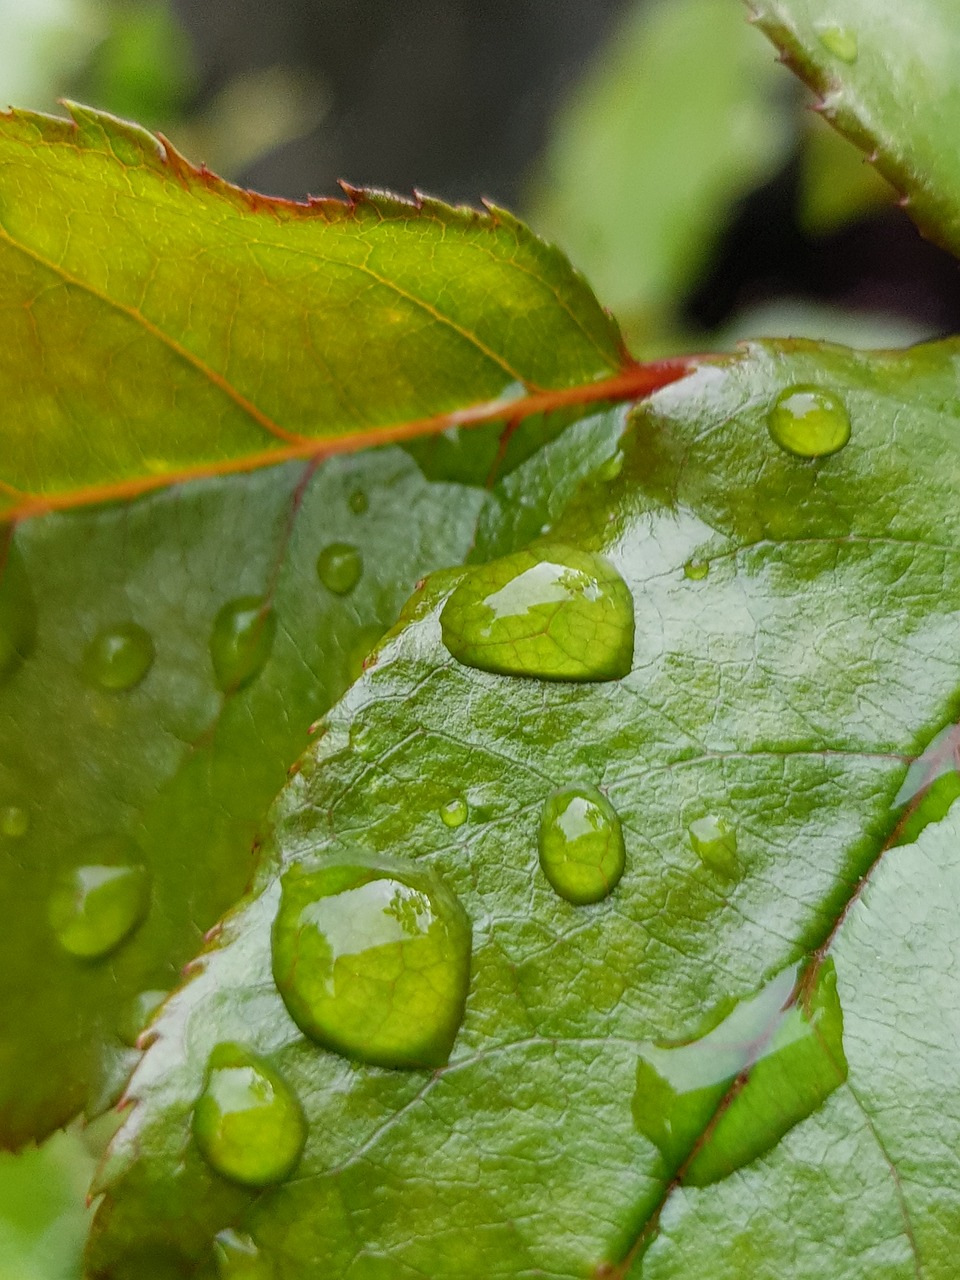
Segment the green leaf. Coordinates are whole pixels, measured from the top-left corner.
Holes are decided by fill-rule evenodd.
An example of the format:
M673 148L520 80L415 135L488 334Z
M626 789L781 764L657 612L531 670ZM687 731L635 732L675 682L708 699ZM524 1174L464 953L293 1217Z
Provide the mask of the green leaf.
M160 1017L130 1092L136 1103L105 1162L90 1262L94 1276L125 1280L157 1256L188 1274L209 1264L215 1234L228 1228L249 1238L281 1275L457 1278L766 1276L796 1280L952 1276L960 1210L960 1096L954 1072L960 1024L954 917L956 820L925 830L917 846L892 847L917 799L899 795L910 761L957 712L955 636L960 614L960 427L955 410L960 343L875 355L799 342L757 345L656 395L623 440L622 465L602 465L532 551L547 560L556 543L606 557L634 596L636 631L632 671L619 681L553 682L462 665L443 644L441 612L475 570L436 574L413 597L367 672L333 710L275 807L256 882ZM454 892L474 925L470 994L448 1064L431 1071L387 1070L325 1050L297 1029L274 985L270 938L283 874L313 874L359 848L368 857L418 863ZM191 1116L216 1044L236 1039L270 1062L302 1101L309 1129L303 1160L291 1180L256 1196L212 1171L191 1141ZM622 824L627 866L602 901L580 906L556 894L537 859L540 818L556 789L598 787ZM810 461L788 454L771 437L766 416L789 388L817 385L844 402L853 433L840 452ZM709 1048L720 1103L700 1109L698 1079L664 1067L663 1054L696 1054ZM709 830L724 834L727 859L709 857ZM683 1077L693 1082L693 1105L675 1112ZM337 953L352 954L349 917Z
M730 0L658 0L632 6L563 110L532 194L531 223L566 249L616 314L640 334L655 332L695 280L740 199L775 171L793 141L791 86Z
M903 202L924 231L957 254L960 250L960 157L953 141L960 112L960 80L955 73L960 55L960 12L953 0L917 0L910 4L879 4L872 0L750 0L751 11L763 31L784 50L790 64L820 96L822 114L869 155L882 175L903 194Z
M252 195L189 165L171 146L144 131L85 108L73 107L71 122L19 112L0 116L0 305L6 318L0 370L6 441L0 465L0 516L123 497L197 474L213 474L423 433L421 422L469 405L538 390L572 387L618 370L625 359L615 325L563 257L502 210L453 209L423 197L412 204L384 194L349 190L349 201L320 200L299 204Z

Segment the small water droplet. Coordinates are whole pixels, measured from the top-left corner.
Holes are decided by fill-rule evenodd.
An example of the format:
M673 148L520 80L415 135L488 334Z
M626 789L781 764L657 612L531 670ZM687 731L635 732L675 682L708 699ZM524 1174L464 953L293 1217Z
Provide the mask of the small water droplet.
M0 680L12 674L21 661L29 655L35 641L36 631L36 607L24 564L18 549L11 543L4 548L0 542Z
M455 659L468 666L495 673L565 681L601 681L617 679L629 673L633 660L634 628L633 600L627 585L610 563L600 556L563 545L524 550L468 571L447 601L440 616L444 644Z
M348 500L349 507L354 514L359 515L364 514L368 509L369 503L367 495L363 490L358 488L351 493Z
M624 454L619 450L600 465L597 472L598 478L605 482L611 482L620 476L623 470L624 464Z
M708 559L695 558L691 558L684 564L684 573L687 578L694 581L699 581L704 579L708 576L710 568L710 563Z
M794 1000L799 966L794 964L776 976L754 996L742 1001L704 1036L683 1045L648 1043L641 1047L632 1110L637 1128L658 1147L671 1174L684 1164L709 1124L710 1142L701 1146L684 1172L683 1182L702 1187L723 1178L773 1148L783 1135L817 1109L846 1078L847 1066L842 1046L843 1024L833 964L828 959ZM750 1075L734 1095L729 1094L733 1082L748 1070Z
M165 989L147 989L139 993L129 1002L118 1023L117 1032L122 1042L132 1048L136 1046L139 1037L150 1021L153 1015L169 994Z
M548 797L542 812L539 833L539 852L540 864L548 880L558 894L574 904L581 905L598 902L609 894L621 878L625 865L625 849L619 817L607 798L592 786L569 786L558 790Z
M354 546L340 541L329 545L321 551L317 561L317 573L322 584L331 592L338 595L346 595L352 591L361 578L363 566L361 552Z
M217 1172L234 1182L253 1187L269 1186L285 1179L299 1162L306 1136L306 1126L299 1102L284 1080L269 1064L234 1042L222 1042L214 1048L209 1058L204 1088L193 1110L193 1136L203 1156Z
M711 814L698 819L689 824L688 831L692 847L706 867L728 878L738 878L742 870L737 855L737 837L735 828L721 817Z
M443 822L448 828L456 828L466 822L469 812L467 803L462 797L458 796L447 801L440 809L440 815Z
M294 1021L310 1037L330 1049L363 1062L390 1067L434 1067L446 1064L461 1022L469 982L471 926L459 901L433 871L410 864L360 856L350 860L335 860L314 871L293 870L284 875L282 902L273 928L273 970L278 989Z
M813 458L831 455L845 446L849 440L851 432L850 418L844 403L830 391L812 385L789 387L781 393L768 415L768 429L773 440L786 451L802 458Z
M851 28L833 23L818 25L817 32L820 43L827 51L846 63L851 64L855 62L858 56L858 40L856 32Z
M28 809L15 803L11 803L0 806L0 835L9 839L18 839L25 836L30 826L30 814Z
M211 637L210 649L217 685L225 692L233 692L245 686L256 677L266 662L272 649L276 628L276 620L273 610L267 607L262 599L248 595L229 602L222 607L216 616Z
M222 1280L274 1280L275 1270L269 1258L263 1254L250 1236L231 1229L222 1230L215 1238L214 1249L218 1277Z
M115 950L144 919L149 905L149 872L137 860L139 851L133 841L121 836L103 836L84 842L77 851L84 860L59 878L49 900L48 920L61 946L74 957L97 960Z
M89 681L106 690L115 691L127 691L141 682L153 664L156 651L150 634L138 624L130 622L102 629L89 645L84 656L84 672Z

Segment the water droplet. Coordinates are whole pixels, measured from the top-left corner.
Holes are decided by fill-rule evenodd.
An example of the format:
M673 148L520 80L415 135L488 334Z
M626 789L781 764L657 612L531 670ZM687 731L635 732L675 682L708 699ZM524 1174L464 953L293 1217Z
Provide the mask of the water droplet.
M270 655L276 630L276 620L273 610L267 607L262 599L248 595L229 602L220 609L214 623L210 646L217 685L225 692L235 691L247 685L261 670Z
M119 1021L117 1032L122 1042L131 1048L136 1047L137 1040L169 993L161 989L148 989L141 992L128 1004Z
M84 658L84 670L88 680L106 690L125 691L133 688L143 680L154 661L155 649L151 636L143 627L131 622L101 630L87 648Z
M846 63L854 63L858 56L858 39L855 31L848 27L833 23L820 25L816 30L821 44L827 51Z
M597 472L598 478L605 482L611 482L620 476L623 470L624 464L624 454L619 450L600 465Z
M0 806L0 835L9 839L18 839L23 837L30 828L30 814L28 809L15 803Z
M84 842L77 851L85 860L59 878L48 903L48 918L61 946L73 956L94 959L107 955L123 942L144 919L149 905L149 872L136 860L140 852L131 840L120 836L103 836Z
M691 558L684 564L684 573L687 578L694 581L699 581L705 579L708 575L710 568L710 564L709 560L697 558Z
M204 1158L222 1176L247 1186L262 1187L280 1182L290 1174L300 1159L307 1133L299 1102L281 1076L267 1063L234 1042L219 1043L210 1054L204 1088L193 1111L193 1136Z
M251 1236L226 1228L215 1237L214 1252L219 1280L273 1280L276 1272L269 1258L261 1252Z
M846 1078L847 1066L842 1045L843 1023L833 964L828 959L794 999L799 966L794 964L776 976L758 994L737 1004L732 1012L699 1039L677 1046L648 1043L640 1049L632 1114L638 1129L658 1147L671 1174L684 1164L708 1124L712 1126L710 1143L702 1145L684 1172L683 1182L700 1187L719 1180L773 1148L783 1135L818 1108ZM749 1071L744 1084L731 1096L732 1083Z
M738 878L742 871L737 855L737 841L736 830L722 818L716 815L707 815L691 823L688 828L691 845L706 867L729 878Z
M0 541L0 681L11 674L32 649L36 634L36 607L22 558L16 546L10 542L5 549Z
M354 514L359 515L364 514L368 509L369 504L367 495L363 490L358 488L351 493L348 500L349 507Z
M520 551L467 572L447 601L440 618L444 643L452 656L465 665L492 672L551 680L598 681L617 679L629 673L633 660L634 628L633 600L627 585L612 565L600 556L562 545Z
M273 972L281 995L293 1019L305 1033L326 1047L360 1061L388 1067L435 1067L446 1063L462 1020L469 979L472 928L458 900L431 870L410 864L363 857L332 861L315 871L292 870L284 876L282 902L273 929Z
M849 415L843 402L831 392L815 386L796 386L787 389L780 394L768 416L768 428L772 439L786 451L802 458L812 458L832 455L848 443L851 431Z
M441 806L440 815L443 822L448 828L457 828L467 821L469 811L467 803L463 798L458 796L451 799Z
M338 595L345 595L351 592L360 580L363 567L361 552L354 546L346 543L338 542L329 545L321 551L317 561L317 573L322 584L330 591Z
M577 905L598 902L609 894L621 878L625 864L625 851L620 820L613 806L596 788L588 786L570 786L558 790L548 797L542 812L539 833L539 850L540 864L549 882L559 895Z

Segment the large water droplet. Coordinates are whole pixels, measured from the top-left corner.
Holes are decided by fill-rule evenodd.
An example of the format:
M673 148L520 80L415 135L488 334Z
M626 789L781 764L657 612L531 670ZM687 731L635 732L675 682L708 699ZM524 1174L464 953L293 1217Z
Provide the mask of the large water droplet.
M157 1010L169 994L165 989L147 989L137 994L129 1003L120 1018L117 1029L119 1037L123 1043L132 1048L136 1046L139 1037Z
M412 864L360 857L334 861L314 871L293 870L284 875L282 902L273 928L273 969L277 986L294 1021L308 1035L326 1047L362 1061L389 1067L434 1067L446 1063L462 1019L469 980L472 927L460 903L432 871Z
M217 684L225 693L240 689L256 677L269 657L276 632L276 617L262 599L248 595L229 602L221 608L214 622L210 647Z
M16 803L0 805L0 835L8 839L18 839L25 836L30 826L30 814L28 809Z
M542 812L539 833L539 862L551 885L563 898L578 905L598 902L609 894L621 878L625 864L625 849L619 817L610 802L596 788L588 786L570 786L558 790L548 797Z
M833 23L818 25L817 32L820 43L827 51L846 63L854 63L858 56L858 40L856 32L851 28Z
M85 860L59 877L47 907L49 922L61 946L73 956L88 959L100 958L111 952L132 933L145 917L149 904L149 872L136 860L140 852L131 840L120 836L103 836L84 842L76 853Z
M720 816L710 814L694 821L689 825L688 830L692 847L706 867L729 878L737 878L742 871L737 855L737 841L736 830Z
M328 545L320 554L317 561L317 573L322 584L331 592L338 595L345 595L351 592L361 578L363 566L361 553L354 545L338 542Z
M143 680L153 663L155 655L154 644L148 632L136 623L129 622L101 630L86 649L83 665L87 679L105 690L124 691L131 689Z
M291 1173L301 1157L306 1135L306 1126L298 1100L280 1075L267 1063L234 1042L222 1042L213 1049L209 1059L204 1088L193 1110L193 1134L199 1149L210 1165L226 1178L253 1188L279 1183Z
M369 503L367 495L363 490L358 488L351 493L348 500L349 507L354 514L359 515L364 514L368 509Z
M671 1175L685 1165L682 1182L699 1187L717 1181L771 1149L786 1132L817 1109L846 1078L847 1067L842 1044L843 1023L833 964L827 959L794 1001L799 965L784 970L753 997L739 1003L730 1014L700 1039L676 1047L649 1043L641 1048L632 1110L638 1129L659 1148ZM708 1124L711 1138L691 1155ZM731 1095L731 1087L740 1077L745 1083Z
M260 1251L255 1242L250 1236L231 1229L227 1229L218 1233L215 1239L214 1248L218 1277L222 1280L274 1280L275 1270L269 1258Z
M780 394L768 416L768 429L773 440L785 450L799 457L810 458L832 455L848 443L851 431L849 415L843 402L833 392L814 386L796 386L787 389Z
M695 558L691 558L684 564L684 574L689 580L696 581L700 581L704 579L708 576L710 568L710 563L708 559Z
M440 815L443 822L448 828L456 828L462 825L467 819L469 811L467 801L458 796L447 801L440 809Z
M444 644L455 659L469 666L496 673L568 681L600 681L616 679L628 674L632 664L634 640L633 600L626 583L610 563L600 556L563 545L520 551L469 571L447 600L440 617Z
M0 541L0 680L11 674L32 649L36 633L36 607L22 558L15 545L9 543L5 549Z

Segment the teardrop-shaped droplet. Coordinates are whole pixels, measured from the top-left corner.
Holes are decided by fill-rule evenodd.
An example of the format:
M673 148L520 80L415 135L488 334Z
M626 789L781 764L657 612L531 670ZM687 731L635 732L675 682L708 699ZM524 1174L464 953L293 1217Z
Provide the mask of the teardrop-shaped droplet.
M21 838L27 834L30 826L30 813L28 809L21 805L14 803L0 805L0 836L13 840Z
M245 686L258 675L270 655L276 630L276 619L273 611L263 600L253 596L247 596L229 602L220 609L214 622L210 647L217 684L225 692L235 691Z
M268 1256L262 1253L251 1236L227 1228L218 1233L215 1239L214 1250L219 1280L274 1280L275 1270Z
M193 1111L193 1136L204 1158L221 1176L250 1187L270 1186L287 1178L298 1162L305 1144L306 1128L301 1106L286 1082L268 1063L236 1043L222 1042L210 1054L204 1087Z
M556 791L548 797L542 812L539 833L539 862L551 885L560 896L577 905L595 903L608 895L620 880L625 866L625 850L620 820L609 800L593 786L569 786Z
M710 568L710 564L709 560L700 558L691 558L684 564L684 574L687 579L694 581L700 581L704 579L708 576Z
M360 857L333 861L314 871L293 870L284 875L282 901L273 929L273 970L278 989L293 1019L304 1032L324 1046L361 1061L388 1067L437 1067L447 1061L462 1019L469 980L472 926L457 898L431 870L412 864Z
M524 550L468 571L447 601L440 616L444 644L455 659L468 666L502 674L566 681L603 681L622 678L631 670L634 642L634 613L632 596L622 577L604 557L562 545Z
M693 821L688 828L691 845L705 866L731 879L739 877L742 870L737 855L737 838L735 828L721 817L712 814Z
M131 1048L136 1047L138 1039L156 1011L170 993L162 989L147 989L139 993L130 1001L119 1020L117 1031L122 1042Z
M783 1135L818 1108L847 1077L847 1065L843 1048L843 1022L833 964L827 959L797 994L798 965L790 966L765 985L757 995L742 1001L702 1038L676 1046L647 1043L641 1047L632 1109L636 1127L660 1149L670 1173L684 1165L709 1125L711 1142L701 1145L683 1173L683 1182L699 1187L717 1181L773 1148ZM749 1071L746 1081L731 1094L731 1085Z
M368 509L369 503L368 498L364 490L358 488L351 493L348 502L350 508L353 513L357 515L364 514Z
M150 878L147 869L138 861L139 851L131 840L120 836L103 836L85 842L77 849L77 857L85 859L59 878L49 900L48 920L61 946L71 955L86 959L100 958L115 950L144 919L149 905Z
M443 822L448 828L457 828L467 821L468 813L468 804L462 797L458 796L452 798L440 807L440 815Z
M857 60L859 50L857 34L852 28L834 23L818 26L817 32L820 43L826 50L844 62L851 64Z
M0 542L0 681L12 674L21 661L28 656L35 642L37 619L35 602L22 557L16 546L11 542L4 547Z
M832 392L816 386L793 386L782 392L768 415L768 428L772 439L786 451L803 458L813 458L831 455L845 446L850 438L851 428L849 414L842 400Z
M151 635L143 628L133 621L105 628L97 634L86 650L83 664L86 677L90 682L110 691L126 691L133 688L143 680L154 661L155 650Z
M331 592L338 595L345 595L350 593L358 583L362 575L363 566L361 552L354 546L340 541L329 545L322 550L317 561L317 573L322 584Z

